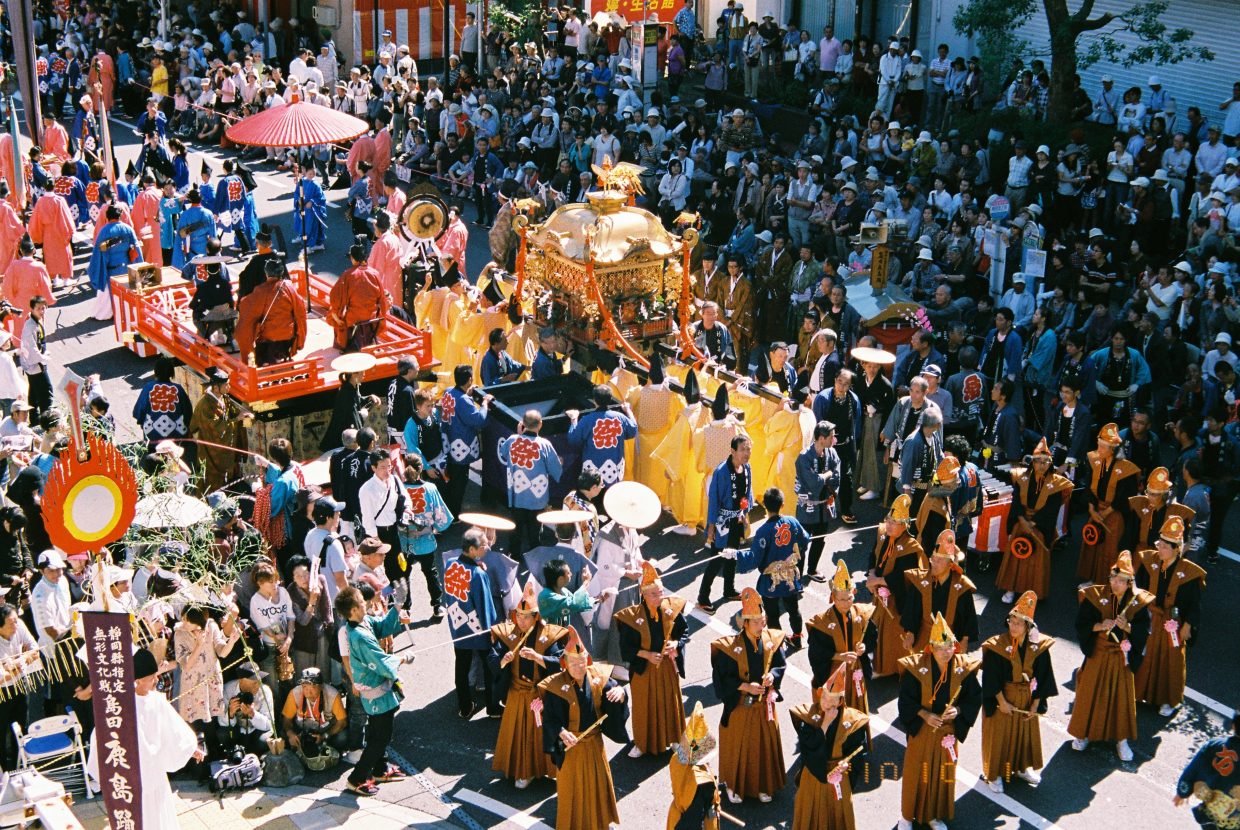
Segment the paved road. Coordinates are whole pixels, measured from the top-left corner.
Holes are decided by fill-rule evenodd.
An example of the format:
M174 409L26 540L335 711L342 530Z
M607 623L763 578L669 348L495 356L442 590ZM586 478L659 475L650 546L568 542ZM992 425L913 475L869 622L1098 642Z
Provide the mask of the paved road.
M1199 641L1190 657L1187 682L1200 702L1191 701L1169 722L1142 706L1134 762L1121 765L1108 745L1075 754L1068 746L1065 729L1072 699L1072 677L1082 658L1073 633L1075 543L1055 556L1052 598L1040 604L1038 618L1044 633L1058 640L1052 652L1061 691L1043 722L1044 782L1037 790L1016 781L1002 797L971 785L980 766L980 730L964 745L958 789L956 828L1060 827L1071 830L1122 821L1135 828L1192 826L1188 813L1170 806L1171 787L1196 745L1225 728L1220 709L1235 705L1238 676L1237 645L1230 622L1240 584L1239 560L1226 559L1211 569ZM428 652L406 671L410 697L397 720L395 748L423 776L383 788L382 796L445 818L453 813L462 826L527 827L555 826L554 786L542 781L521 792L490 774L490 755L498 725L481 718L465 725L457 717L452 685L452 653L445 648ZM82 374L100 372L118 418L122 441L139 437L128 415L150 365L116 344L110 326L88 319L85 291L62 297L51 314L50 348L54 359ZM898 813L899 783L893 780L902 758L902 734L888 726L895 718L895 680L878 680L870 696L876 711L872 782L855 796L859 830L893 827ZM661 826L670 797L665 758L628 759L627 748L609 745L624 827ZM688 708L701 699L714 726L720 710L710 689L709 641L731 631L728 620L738 606L726 605L712 619L695 612L684 685ZM291 229L290 177L259 165L259 217ZM652 530L644 553L667 568L701 559L700 540L665 533L666 521ZM327 250L312 256L312 266L321 273L339 274L350 233L339 206L342 191L332 192ZM790 822L795 789L791 784L771 805L748 803L729 809L754 828L786 826ZM876 532L871 528L837 533L828 542L828 554L844 557L854 572L863 569ZM1000 632L1005 614L990 574L973 575L985 606L981 614L983 637ZM784 685L785 707L809 700L807 656L794 654ZM448 640L447 625L426 620L397 641L420 648ZM690 599L696 595L700 567L669 578L669 588ZM826 607L826 592L815 584L801 605L806 619ZM136 155L137 139L115 126L121 164ZM484 234L473 229L469 257L475 264L487 261ZM794 746L789 716L781 714L785 755L791 764ZM864 529L881 518L872 503L862 503L858 514ZM427 612L425 588L415 585L415 609ZM739 578L738 585L753 585L754 576ZM199 154L193 153L190 166L197 171ZM452 537L441 540L445 547L456 545Z

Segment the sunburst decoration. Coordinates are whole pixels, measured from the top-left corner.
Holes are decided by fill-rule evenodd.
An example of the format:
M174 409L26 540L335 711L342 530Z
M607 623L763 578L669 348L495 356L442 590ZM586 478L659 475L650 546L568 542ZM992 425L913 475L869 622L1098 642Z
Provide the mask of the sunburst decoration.
M47 479L43 495L43 509L48 535L55 546L68 554L96 551L122 538L132 522L138 497L137 480L134 471L115 445L94 435L87 435L85 452L76 444L70 446L53 468Z

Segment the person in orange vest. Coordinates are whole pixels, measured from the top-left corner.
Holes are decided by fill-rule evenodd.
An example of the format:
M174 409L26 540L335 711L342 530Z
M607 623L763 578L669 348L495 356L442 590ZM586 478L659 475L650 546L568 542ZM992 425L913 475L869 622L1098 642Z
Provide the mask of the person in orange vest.
M335 331L335 346L343 352L356 352L374 343L383 327L387 311L392 302L378 271L366 264L366 252L364 244L354 243L349 252L351 267L344 271L330 291L329 300L330 307L329 320Z
M265 264L266 281L255 289L241 301L235 337L243 359L254 353L256 366L266 366L290 359L304 347L307 333L306 304L289 280L283 262L273 258Z

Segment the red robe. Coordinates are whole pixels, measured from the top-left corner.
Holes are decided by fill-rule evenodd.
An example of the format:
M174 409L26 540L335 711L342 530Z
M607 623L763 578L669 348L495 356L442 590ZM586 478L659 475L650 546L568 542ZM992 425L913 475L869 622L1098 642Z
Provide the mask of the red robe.
M9 184L10 193L6 200L19 211L22 207L17 198L17 189L14 176L13 141L11 135L5 131L0 137L0 176Z
M373 165L375 161L376 150L375 141L370 135L359 137L350 149L347 158L347 166L352 182L355 183L359 180L358 163L363 160ZM382 193L382 189L371 191L376 194Z
M113 108L116 77L115 65L112 59L107 53L100 51L92 61L88 79L91 86L92 96L94 98L93 87L95 83L101 83L104 104L109 111ZM102 74L97 73L94 68L96 62L101 66ZM96 112L100 111L96 100Z
M5 273L3 284L3 297L21 312L23 321L29 312L31 298L41 294L51 306L56 303L48 270L43 263L31 257L13 260Z
M383 329L385 313L390 306L390 301L386 296L379 273L368 265L359 265L348 268L333 285L329 297L330 310L329 321L335 330L335 346L342 350L347 343L350 331L354 325L378 319L380 333Z
M72 154L69 149L68 132L60 123L54 122L44 132L42 149L45 155L50 155L62 162L71 158Z
M72 214L65 199L54 193L44 193L37 201L29 223L29 231L34 242L43 246L43 258L49 272L55 276L73 279L73 263L71 241L75 227Z
M159 267L163 267L160 233L160 210L161 194L153 185L141 191L136 197L132 210L133 226L142 245L143 259Z
M394 187L392 192L387 198L386 211L391 214L394 220L399 220L406 202L405 192L398 187Z
M393 303L400 305L403 301L401 263L405 246L395 230L388 230L373 245L366 265L378 272L383 287L392 298Z
M384 128L374 135L374 154L372 162L374 166L370 172L371 186L371 192L375 194L382 194L384 190L383 184L384 176L391 163L391 153L392 139L390 129Z
M18 244L26 229L14 207L7 201L0 201L0 274L4 274L15 257Z
M466 255L468 240L468 231L466 225L457 215L452 220L447 228L437 241L437 245L441 253L447 256L451 256L458 264L461 275L468 277L466 266Z

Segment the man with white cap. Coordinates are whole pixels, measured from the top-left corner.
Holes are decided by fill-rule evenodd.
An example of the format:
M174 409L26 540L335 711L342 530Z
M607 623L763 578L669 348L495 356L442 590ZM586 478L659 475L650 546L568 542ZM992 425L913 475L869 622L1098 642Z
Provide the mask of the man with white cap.
M1161 79L1156 75L1150 75L1146 84L1150 87L1150 96L1147 106L1147 115L1150 123L1154 117L1160 117L1164 119L1165 132L1170 132L1173 128L1176 112L1176 101L1163 87Z
M746 123L746 111L738 107L731 112L730 117L721 127L719 141L726 153L725 164L739 165L743 155L755 145L755 132L753 127Z
M1102 89L1095 98L1093 106L1093 112L1089 119L1105 126L1112 126L1116 124L1121 101L1120 94L1114 87L1113 78L1109 75L1103 75L1101 79Z
M1036 298L1034 293L1026 289L1027 278L1023 272L1016 272L1012 278L1012 287L1005 292L999 302L999 307L1011 309L1014 316L1013 326L1022 329L1029 323L1036 308Z
M763 41L757 22L750 22L745 35L741 42L741 57L743 61L744 94L747 99L756 100L760 78Z
M875 108L886 120L890 117L894 107L896 92L904 73L904 65L903 60L898 53L899 43L894 37L889 39L886 52L879 61L878 95Z
M64 577L65 561L60 552L54 549L48 549L39 555L37 562L42 578L31 591L30 600L35 631L40 649L45 649L71 632L70 593L68 582Z

